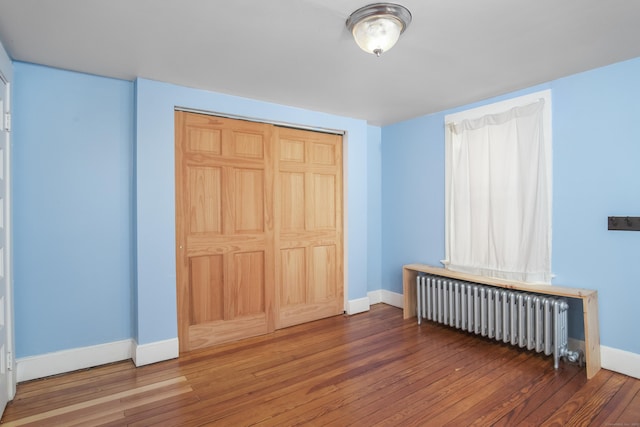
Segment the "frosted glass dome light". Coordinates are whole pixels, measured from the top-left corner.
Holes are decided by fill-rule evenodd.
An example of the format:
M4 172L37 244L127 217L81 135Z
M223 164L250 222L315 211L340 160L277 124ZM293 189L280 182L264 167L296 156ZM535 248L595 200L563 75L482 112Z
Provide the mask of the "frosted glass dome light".
M388 3L378 3L366 6L353 12L346 22L346 26L352 33L356 42L360 48L366 52L374 54L378 56L392 48L398 40L400 36L406 29L411 21L411 13L405 8L399 5Z

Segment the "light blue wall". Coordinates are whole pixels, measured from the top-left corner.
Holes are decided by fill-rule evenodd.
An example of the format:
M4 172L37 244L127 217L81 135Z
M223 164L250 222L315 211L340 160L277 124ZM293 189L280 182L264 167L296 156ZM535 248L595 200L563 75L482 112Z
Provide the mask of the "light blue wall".
M14 266L16 357L22 357L131 338L132 333L132 291L131 258L132 254L131 205L133 129L133 85L129 82L86 75L18 62L14 63L12 155L13 176Z
M553 82L554 176L553 245L553 271L557 276L554 283L597 289L599 299L601 344L640 354L640 311L637 306L640 301L640 232L607 231L607 216L640 216L640 103L640 57L633 60L598 69Z
M346 188L348 269L348 297L353 300L367 295L367 251L368 229L367 174L368 152L367 125L365 121L346 118L200 90L192 89L139 78L136 82L136 154L137 280L137 342L143 344L177 337L175 280L174 110L175 106L300 125L347 131L345 157L348 163L345 172Z
M444 252L444 184L444 155L442 115L436 114L422 117L394 125L383 127L382 132L382 288L402 294L402 265L420 262L438 266Z
M381 266L379 261L382 255L381 192L380 190L382 182L381 169L382 164L381 155L381 147L382 139L380 127L368 126L368 201L368 231L367 260L368 258L367 291L381 290Z
M552 89L553 114L553 242L552 269L556 276L553 284L598 289L601 341L604 345L640 354L640 311L636 308L640 297L640 232L607 231L607 215L640 216L640 127L636 125L640 116L640 58L568 77L512 94L385 127L382 131L382 160L383 249L382 254L383 288L401 293L402 285L401 268L404 263L417 262L440 266L439 262L444 256L444 116L453 112L548 88Z

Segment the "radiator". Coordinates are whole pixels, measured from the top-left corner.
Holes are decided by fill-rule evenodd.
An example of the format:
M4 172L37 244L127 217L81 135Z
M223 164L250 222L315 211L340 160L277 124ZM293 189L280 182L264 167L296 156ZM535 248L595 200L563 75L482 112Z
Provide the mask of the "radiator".
M579 361L580 357L579 353L568 349L568 303L563 299L494 287L427 274L417 276L417 311L418 325L423 318L499 341L549 355L553 354L555 370L559 368L559 360L564 357L573 362Z

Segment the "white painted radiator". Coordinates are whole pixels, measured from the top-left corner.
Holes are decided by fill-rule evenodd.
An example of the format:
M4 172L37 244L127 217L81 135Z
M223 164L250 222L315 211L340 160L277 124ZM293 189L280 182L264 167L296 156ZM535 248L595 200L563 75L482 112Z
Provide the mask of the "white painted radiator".
M572 362L579 361L580 353L568 350L568 305L565 300L538 294L522 292L457 280L434 275L427 274L417 276L417 301L418 325L423 318L486 337L548 355L553 354L555 370L559 367L559 359L565 357Z

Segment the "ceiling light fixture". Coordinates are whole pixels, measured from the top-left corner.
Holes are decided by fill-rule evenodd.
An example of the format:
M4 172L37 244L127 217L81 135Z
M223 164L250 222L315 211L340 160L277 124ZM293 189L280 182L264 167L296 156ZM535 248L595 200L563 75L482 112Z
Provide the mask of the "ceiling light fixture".
M363 7L352 13L345 23L350 32L351 31L356 42L360 48L366 52L374 54L379 57L380 55L393 47L401 35L406 29L411 21L412 17L408 9L400 5L389 3L375 3Z

